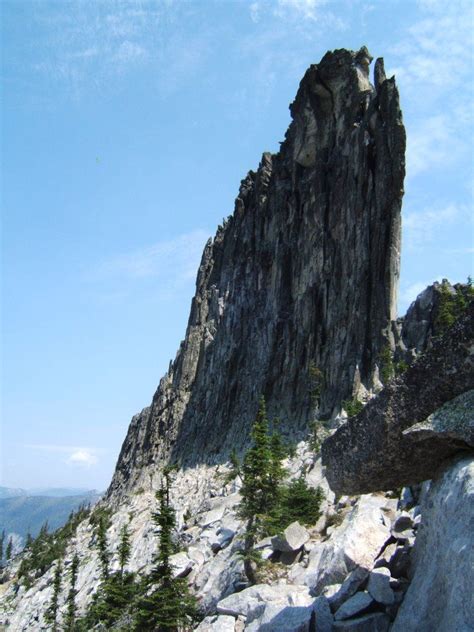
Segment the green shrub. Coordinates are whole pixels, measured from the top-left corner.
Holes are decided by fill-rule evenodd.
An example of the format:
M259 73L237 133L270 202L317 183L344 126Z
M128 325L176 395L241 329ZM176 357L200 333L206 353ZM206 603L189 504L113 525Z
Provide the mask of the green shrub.
M310 387L310 393L311 403L314 405L318 404L320 399L322 390L324 383L324 375L321 369L312 361L311 361L308 368Z
M382 383L385 384L393 378L395 374L395 369L393 361L392 352L389 344L387 343L382 349L379 356L380 366L380 375Z
M472 285L472 279L468 276L467 285L457 285L454 293L451 292L449 282L445 279L441 284L439 290L439 300L436 311L435 322L435 334L441 335L464 313L470 302L474 297L474 289Z
M345 400L342 402L342 406L346 412L348 417L352 417L357 415L364 409L364 404L357 399L356 397L351 400Z

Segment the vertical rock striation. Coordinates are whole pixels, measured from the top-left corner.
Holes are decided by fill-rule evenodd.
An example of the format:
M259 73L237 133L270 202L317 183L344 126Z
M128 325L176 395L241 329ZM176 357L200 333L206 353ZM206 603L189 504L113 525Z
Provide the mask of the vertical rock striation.
M241 184L233 213L207 244L201 260L186 335L168 372L161 381L150 406L133 418L109 491L110 501L146 482L164 460L174 460L182 465L223 460L231 447L244 447L260 394L266 397L270 414L279 416L285 433L298 435L316 413L311 371L315 366L323 373L318 415L331 416L360 383L370 390L375 383L380 349L391 340L391 322L395 317L400 245L400 214L403 191L405 136L395 80L385 78L382 59L375 64L375 89L369 81L370 54L365 47L356 53L342 49L326 54L319 64L310 66L301 82L295 100L290 107L292 120L278 154L264 153L257 171L250 171Z

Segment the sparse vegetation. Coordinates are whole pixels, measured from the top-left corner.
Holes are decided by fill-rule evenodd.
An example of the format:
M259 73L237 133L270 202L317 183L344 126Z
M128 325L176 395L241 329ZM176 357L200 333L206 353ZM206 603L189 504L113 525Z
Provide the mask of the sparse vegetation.
M59 608L59 598L62 580L62 566L61 561L58 561L55 568L53 582L53 593L51 601L45 613L45 621L52 626L53 632L56 632L58 628L58 621L57 623Z
M309 426L310 432L308 440L308 444L311 451L318 455L320 451L322 443L328 434L326 427L323 421L315 419Z
M404 373L409 367L409 364L403 360L399 360L394 366L396 375L400 375Z
M71 512L68 520L64 526L54 532L49 533L47 523L44 524L36 538L31 541L25 554L21 562L18 573L18 579L23 580L24 584L28 587L32 584L33 580L41 576L50 568L54 561L63 557L68 543L74 535L79 524L90 515L90 509L87 505L79 508L76 512Z
M316 365L314 361L311 361L308 369L310 385L310 392L311 404L314 406L318 405L319 403L324 383L324 375L321 369Z
M196 603L194 597L190 594L186 579L174 577L170 558L174 551L173 532L176 523L174 510L170 502L170 476L172 470L168 468L164 472L162 487L157 493L159 505L158 511L152 516L158 530L159 547L154 559L154 567L149 578L144 592L137 602L135 615L134 630L138 632L157 631L161 632L183 630L189 628L197 616Z
M471 277L468 277L466 285L458 285L454 288L454 292L451 292L449 283L445 278L442 282L439 289L439 302L437 307L437 311L435 319L435 331L437 335L441 335L461 316L468 306L470 301L474 299L474 290Z
M76 587L77 576L79 567L79 558L77 554L75 554L72 560L70 571L70 586L67 598L66 607L67 605L64 628L65 632L76 632L76 603L75 599L77 594Z
M346 412L348 417L353 417L360 413L364 409L364 404L356 398L351 399L353 400L345 400L342 402L342 406Z
M314 523L319 515L319 508L322 498L322 490L309 488L303 477L284 485L285 471L282 466L282 460L287 456L280 434L274 430L271 434L266 411L265 400L261 398L257 415L251 433L253 444L244 457L242 469L243 484L241 491L242 500L239 509L240 516L246 520L246 527L243 552L244 568L249 581L255 583L258 579L257 570L261 563L259 552L254 548L258 538L282 532L292 521L298 520L304 524Z
M382 349L379 356L380 368L380 375L382 383L385 384L393 378L395 374L395 368L393 360L393 355L389 344L387 343Z

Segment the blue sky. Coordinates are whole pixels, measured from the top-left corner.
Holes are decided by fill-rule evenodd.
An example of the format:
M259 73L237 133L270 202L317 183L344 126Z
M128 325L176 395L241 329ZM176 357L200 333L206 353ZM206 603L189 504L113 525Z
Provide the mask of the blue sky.
M288 109L307 66L318 61L328 49L368 47L374 56L384 56L387 71L397 76L408 135L408 170L403 215L403 242L400 314L426 284L443 277L464 281L473 268L473 10L470 2L319 0L152 2L2 1L2 279L3 397L2 464L3 484L23 487L68 485L106 488L131 416L147 404L184 335L197 264L204 242L231 211L241 178L258 164L262 151L277 151L290 119Z

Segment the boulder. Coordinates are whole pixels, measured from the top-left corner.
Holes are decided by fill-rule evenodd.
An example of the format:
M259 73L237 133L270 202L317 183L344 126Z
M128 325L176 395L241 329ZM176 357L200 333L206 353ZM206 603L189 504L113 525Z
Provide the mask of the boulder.
M390 528L384 523L382 509L385 505L385 497L378 495L362 495L330 539L317 545L309 554L307 570L301 572L300 577L295 577L294 581L302 581L313 590L314 594L319 594L324 587L333 584L342 583L353 569L360 567L371 570L375 560L390 536Z
M359 618L335 622L333 628L333 632L388 632L390 625L390 619L385 613L372 613Z
M379 604L390 605L395 602L395 596L391 586L391 575L389 569L384 567L380 567L371 571L368 582L367 589L370 594Z
M198 517L196 523L202 528L209 526L221 520L225 512L226 506L223 504L209 511Z
M332 628L334 621L328 599L322 595L317 597L313 605L314 615L314 632L332 632Z
M235 628L235 618L231 616L225 615L219 615L217 616L208 616L195 628L195 632L234 632Z
M193 560L190 559L186 553L182 552L178 552L178 553L171 555L169 559L170 564L173 570L173 577L185 577L191 570L194 564Z
M404 541L408 540L414 536L414 522L412 518L408 512L403 511L395 520L391 528L391 532L392 536L398 540Z
M281 606L283 608L289 606L306 607L312 604L313 600L310 595L307 587L282 584L272 586L264 584L258 584L245 589L240 592L232 594L219 601L217 605L217 612L220 614L225 614L234 616L243 615L249 618L257 612L260 616L265 608L268 604Z
M369 575L369 570L359 567L352 571L344 581L337 592L328 597L328 601L333 612L334 612L346 601L359 590L366 580Z
M336 612L334 616L336 621L352 618L355 615L364 611L372 605L374 601L372 597L369 593L364 591L365 592L359 592L352 596L344 603L340 607Z
M256 611L256 617L250 616L247 620L244 632L310 632L310 623L313 611L311 606L290 606L271 604L264 605L262 611Z
M472 414L456 398L473 388L473 378L474 300L463 315L441 338L434 339L432 347L423 353L407 371L387 384L379 395L370 401L359 415L351 418L322 444L322 459L330 486L338 494L354 494L386 489L392 489L433 478L445 460L472 446L473 430ZM413 431L414 424L423 422L446 404L440 416L445 420L455 417L460 408L466 413L462 422L456 425L456 433L451 432L448 422L439 423L434 431L420 435Z
M375 568L384 567L389 567L392 558L396 551L397 547L397 543L391 543L386 546L377 559L374 565Z
M271 542L273 550L284 552L292 552L297 551L311 538L307 530L297 522L293 522L284 530L283 534L272 538Z
M472 630L474 607L474 553L473 540L474 510L474 457L470 455L459 459L454 463L446 465L422 500L423 521L419 528L414 554L412 581L393 625L392 632L458 632Z

